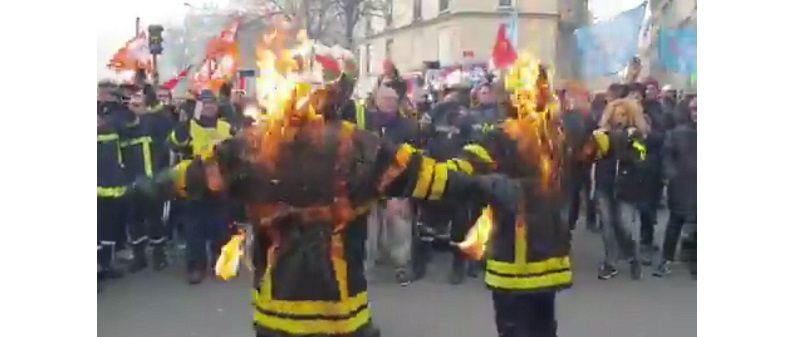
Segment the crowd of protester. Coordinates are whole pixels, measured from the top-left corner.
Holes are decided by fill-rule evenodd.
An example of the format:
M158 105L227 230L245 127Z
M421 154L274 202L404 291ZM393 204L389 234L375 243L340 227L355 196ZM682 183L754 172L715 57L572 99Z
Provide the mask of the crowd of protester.
M605 91L590 94L568 89L560 91L562 129L566 136L564 195L564 215L570 228L575 231L583 207L585 228L600 235L605 251L597 274L602 280L617 276L619 261L629 262L631 276L636 280L642 277L642 266L655 265L653 276L669 276L679 242L687 249L696 243L696 229L683 230L686 224L696 225L696 94L682 93L651 80L644 83L613 84ZM131 196L123 192L137 176L150 176L184 158L201 155L220 140L231 137L253 122L244 115L245 103L243 93L225 85L217 94L207 90L176 100L168 88L143 83L136 85L100 82L98 88L98 281L123 277L122 265L127 265L127 273L136 273L150 265L157 271L168 267L170 242L183 242L188 284L198 284L211 274L221 246L245 219L243 206L211 196L198 199L176 197L157 201ZM396 143L409 143L426 150L431 156L442 161L455 156L466 145L479 138L487 129L498 127L510 112L504 88L490 78L476 85L452 85L438 91L407 92L407 83L390 67L365 99L351 101L356 106L341 117ZM466 260L452 246L463 239L480 210L478 206L439 204L417 205L407 200L391 199L374 208L368 218L365 270L371 276L375 264L386 261L395 268L397 282L403 286L426 275L426 267L434 251L453 252L449 280L453 285L479 273L480 265ZM641 144L646 156L620 152L597 160L587 156L597 130L626 130L626 139L610 139ZM665 201L669 215L663 242L656 242L654 233L659 224L657 215ZM129 251L131 255L124 263L117 258ZM692 274L696 273L695 263L689 263Z

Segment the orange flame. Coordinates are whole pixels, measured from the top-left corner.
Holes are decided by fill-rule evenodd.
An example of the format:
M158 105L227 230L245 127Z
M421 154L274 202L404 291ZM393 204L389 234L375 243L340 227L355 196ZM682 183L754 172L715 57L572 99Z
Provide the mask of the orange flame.
M299 131L300 125L313 126L305 129L320 136L312 138L322 140L322 119L316 112L314 104L316 96L324 94L320 91L315 91L307 72L313 50L313 41L308 39L304 30L294 33L289 23L282 17L276 15L272 30L267 32L257 47L257 64L259 71L256 88L258 104L265 112L257 119L259 123L250 136L257 149L254 160L267 166L267 169L273 170L278 154L278 150L284 144L293 140Z
M510 70L506 82L506 86L512 93L512 103L516 109L518 118L514 120L507 120L505 128L509 134L517 143L518 151L526 161L535 164L540 174L542 190L547 191L558 187L558 177L556 173L560 163L559 156L563 133L560 127L558 116L560 108L559 101L551 89L549 79L553 74L548 74L548 68L539 61L528 55L522 55Z
M456 245L462 251L467 258L477 261L482 259L485 253L487 247L487 243L493 233L494 227L494 222L493 211L489 206L483 209L482 214L468 232L464 240Z

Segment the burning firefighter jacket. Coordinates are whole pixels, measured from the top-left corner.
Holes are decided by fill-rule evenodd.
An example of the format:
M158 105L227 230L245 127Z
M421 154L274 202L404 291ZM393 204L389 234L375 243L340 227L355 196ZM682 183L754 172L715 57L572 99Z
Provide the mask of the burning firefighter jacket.
M356 234L360 229L350 225L382 196L409 197L421 200L488 199L498 206L515 204L516 191L510 181L498 176L473 177L448 169L447 163L437 163L408 144L396 146L372 133L356 129L355 124L338 121L322 122L321 117L275 133L263 132L263 126L255 126L241 135L217 145L214 155L181 162L163 180L160 174L155 181L157 186L169 185L179 194L221 193L247 203L249 221L255 224L256 247L262 247L254 258L258 280L254 294L256 333L269 336L363 336L372 324L363 268L363 238ZM145 182L133 190L147 190Z
M520 183L522 198L515 211L494 210L494 228L488 246L485 282L491 290L522 292L552 291L570 287L573 279L570 257L570 236L568 224L561 219L562 197L560 189L562 148L562 138L556 123L533 123L533 116L527 116L520 119L508 119L499 127L487 132L481 141L465 146L461 158L449 161L449 165L467 173L485 174L491 172L501 173Z

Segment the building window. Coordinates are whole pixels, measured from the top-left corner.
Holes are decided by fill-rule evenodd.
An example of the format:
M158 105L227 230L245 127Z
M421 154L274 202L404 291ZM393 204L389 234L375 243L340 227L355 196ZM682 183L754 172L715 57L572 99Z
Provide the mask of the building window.
M512 0L499 0L498 2L498 6L501 7L512 7Z
M450 1L448 0L439 0L439 11L442 12L449 10L449 5Z
M366 17L365 20L365 34L366 36L370 36L374 34L373 29L371 17Z
M422 8L421 4L422 0L414 0L413 7L413 16L412 21L417 21L422 19Z
M385 14L385 23L387 28L392 26L393 18L393 10L394 0L386 0L386 10L384 14Z
M364 58L364 62L363 62L366 74L371 74L373 69L372 68L372 44L367 44L365 47Z
M390 59L392 59L392 52L394 39L388 39L386 40L385 49L385 58Z

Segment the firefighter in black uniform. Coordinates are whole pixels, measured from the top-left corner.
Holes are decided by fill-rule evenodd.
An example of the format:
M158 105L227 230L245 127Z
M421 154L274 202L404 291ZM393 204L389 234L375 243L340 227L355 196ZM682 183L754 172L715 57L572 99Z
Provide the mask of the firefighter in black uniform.
M456 156L471 137L472 131L472 121L469 117L469 85L465 83L457 83L446 88L445 99L433 106L429 114L430 123L426 129L427 136L426 147L432 157L438 160L443 161ZM439 236L434 233L441 232L446 233L449 224L449 234L445 240L451 248L450 242L459 242L463 240L469 225L470 212L460 200L458 203L439 202L435 203L427 203L422 207L423 223L431 228L435 235L434 246ZM466 262L458 252L454 252L448 281L452 284L459 284L463 282L466 269Z
M226 239L230 222L231 211L223 200L217 196L205 195L196 196L179 195L183 200L182 204L185 223L185 235L187 243L187 260L188 282L192 284L197 284L203 281ZM200 94L201 114L199 118L192 118L188 122L178 126L170 136L170 142L175 149L183 153L185 158L194 158L209 155L215 144L230 138L234 132L233 127L227 122L220 119L216 96L209 90L203 90ZM211 257L207 252L207 248L211 249Z
M514 210L494 210L494 231L488 244L491 248L487 255L485 282L492 291L498 335L502 337L529 336L555 337L557 329L555 314L555 298L558 291L571 286L573 279L570 256L570 241L569 228L561 216L562 203L560 162L563 155L563 137L559 128L557 101L550 91L545 66L538 64L532 67L529 60L523 59L509 73L508 85L514 89L512 100L515 116L511 116L499 127L489 131L481 141L465 146L463 157L451 162L451 167L457 167L465 172L483 173L488 172L502 173L520 184L522 196ZM532 82L536 83L532 88L525 85ZM527 77L528 81L519 80Z
M114 266L114 258L117 239L117 234L124 230L124 220L125 201L124 197L126 181L124 174L120 149L120 140L115 123L120 107L117 100L113 95L114 85L110 83L100 83L99 88L97 126L98 165L97 170L97 237L98 291L103 280L121 277L123 273Z
M169 155L166 140L169 133L170 121L168 117L153 114L152 107L147 106L144 91L138 91L131 96L124 127L121 133L121 145L123 162L127 178L131 181L141 175L150 176L169 165ZM154 270L162 270L168 265L165 250L167 232L163 219L164 201L145 198L134 198L129 200L128 221L130 240L134 256L133 262L129 267L129 272L137 272L147 266L146 247L148 243L153 247L152 254Z
M262 247L263 265L255 267L261 277L254 294L256 335L264 337L283 336L379 336L372 323L363 268L363 239L353 232L353 220L366 211L383 196L408 197L420 200L471 199L490 200L496 207L505 208L516 203L514 184L500 176L475 178L449 169L446 163L438 163L407 144L396 146L372 133L359 130L352 123L326 119L301 108L296 111L289 110L284 118L249 129L247 133L219 144L211 155L182 162L174 169L154 179L158 184L189 195L223 194L247 202L250 220L257 225L254 234ZM314 93L327 98L320 101L309 100L323 115L327 109L324 103L339 95L335 86ZM152 191L154 186L151 180L139 180L134 191Z

